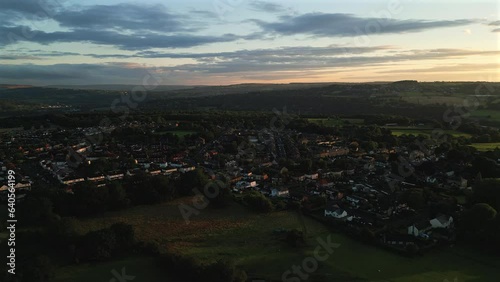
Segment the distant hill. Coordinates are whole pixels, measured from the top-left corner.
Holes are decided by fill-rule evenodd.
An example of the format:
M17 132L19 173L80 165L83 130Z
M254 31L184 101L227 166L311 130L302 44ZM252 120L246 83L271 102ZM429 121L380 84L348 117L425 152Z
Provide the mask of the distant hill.
M24 85L8 84L0 84L0 89L12 89L27 88L31 88L34 86L28 85Z
M461 102L475 94L477 89L494 89L485 105L500 97L500 83L472 82L430 82L401 81L384 83L380 82L368 83L302 83L280 84L244 84L220 86L188 86L176 85L159 86L150 92L138 103L141 107L162 110L172 109L179 110L202 108L218 108L226 110L270 110L286 106L298 112L307 113L322 113L353 114L381 112L381 107L395 114L401 114L413 105L453 105ZM15 109L16 102L32 105L45 105L65 108L69 106L85 109L108 109L112 106L125 106L127 101L135 102L131 91L137 86L129 85L101 85L38 87L26 85L12 85L2 84L0 88L0 100L9 101L3 108L8 109ZM484 88L485 83L492 87ZM444 110L440 109L441 117ZM129 100L124 96L130 96Z
M69 89L97 90L103 90L124 91L130 91L138 85L131 85L109 84L101 84L99 85L51 85L45 86L46 88ZM160 85L153 90L156 91L167 91L183 89L191 89L197 86L174 85Z

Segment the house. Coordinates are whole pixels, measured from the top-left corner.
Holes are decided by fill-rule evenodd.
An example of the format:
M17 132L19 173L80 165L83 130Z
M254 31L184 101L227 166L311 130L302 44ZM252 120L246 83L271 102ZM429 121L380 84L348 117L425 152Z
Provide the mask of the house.
M445 215L440 215L435 218L430 220L429 223L431 224L432 228L449 228L453 226L453 217Z
M178 169L176 168L167 168L163 170L163 172L165 175L169 175L178 171Z
M80 177L76 177L72 178L68 177L66 178L61 178L60 181L62 184L67 185L75 184L80 182L84 182L85 180L84 178Z
M153 170L149 171L150 175L155 176L159 175L163 172L159 169L155 169L157 170Z
M324 215L326 217L333 217L337 219L342 219L347 217L349 215L348 214L345 210L341 208L333 202L329 202L325 208Z
M106 177L107 180L111 181L116 180L120 180L124 178L124 174L122 173L117 172L113 172L113 173L108 174Z
M298 181L304 181L306 179L306 175L293 175L292 178L293 180Z
M307 174L303 176L308 179L314 180L318 179L319 175L318 173L316 173L312 174L309 175Z
M410 235L412 235L416 237L427 237L429 236L425 233L428 231L432 228L432 227L428 221L420 221L422 222L412 224L412 225L407 228L409 236Z
M23 183L19 183L15 184L14 189L17 190L31 190L31 183L27 182ZM0 187L0 192L7 191L8 191L10 187L8 185L4 185Z
M90 181L95 182L104 181L106 177L103 175L96 175L92 177L87 177L87 180Z
M280 188L273 188L271 191L271 196L274 197L287 197L289 196L289 192L288 188L282 187Z
M179 172L184 173L188 172L193 171L196 169L194 166L189 166L191 167L183 167L178 169Z
M250 181L252 182L246 181L239 181L234 185L239 189L244 189L253 188L258 186L256 181Z

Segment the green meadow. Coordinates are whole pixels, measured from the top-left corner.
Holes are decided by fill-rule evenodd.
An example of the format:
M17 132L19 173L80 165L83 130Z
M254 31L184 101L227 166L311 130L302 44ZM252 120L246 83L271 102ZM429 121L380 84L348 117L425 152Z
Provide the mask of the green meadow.
M136 228L136 235L139 240L155 242L160 245L161 250L193 256L204 262L212 262L218 259L233 260L239 266L246 270L250 277L256 277L267 280L281 280L281 274L295 265L300 265L305 258L312 255L320 239L326 240L330 235L331 241L340 245L326 261L319 264L318 268L311 276L309 281L393 281L397 282L426 281L497 281L500 259L487 256L462 247L449 247L431 252L421 257L410 258L401 256L376 247L358 242L310 218L288 211L276 212L266 215L256 214L235 203L225 209L202 209L199 214L191 216L188 223L183 219L179 210L179 204L191 204L191 198L185 198L169 203L151 206L142 206L119 212L108 213L102 217L82 221L83 227L91 231L121 221L131 224ZM282 235L276 233L276 229L295 229L304 230L306 237L306 245L298 248L292 248L285 243ZM85 266L77 266L76 269L63 269L61 276L70 278L72 273L85 273ZM106 264L102 271L111 267Z

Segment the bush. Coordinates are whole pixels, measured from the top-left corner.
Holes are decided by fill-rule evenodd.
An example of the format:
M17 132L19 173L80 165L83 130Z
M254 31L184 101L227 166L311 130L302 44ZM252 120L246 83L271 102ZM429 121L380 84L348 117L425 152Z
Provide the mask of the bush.
M76 258L77 261L103 261L125 252L135 245L134 231L132 226L122 223L117 223L108 228L90 232L81 238L77 245Z
M264 213L268 213L272 211L273 209L273 205L271 201L267 198L258 192L252 192L243 196L243 202L254 210L258 212Z

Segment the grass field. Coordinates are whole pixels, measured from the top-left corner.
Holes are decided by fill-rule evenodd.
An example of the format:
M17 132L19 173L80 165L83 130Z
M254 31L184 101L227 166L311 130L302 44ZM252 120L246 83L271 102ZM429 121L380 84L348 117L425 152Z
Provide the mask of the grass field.
M496 142L498 143L473 143L472 146L476 148L479 151L488 151L493 150L497 148L500 148L500 142Z
M397 136L408 135L412 134L413 135L419 135L432 136L437 134L432 132L436 129L432 128L424 127L401 127L395 126L397 127L386 127L384 128L390 129L393 135ZM469 134L453 130L443 130L444 133L452 135L454 137L464 137L469 138L472 136ZM437 133L440 134L442 133Z
M117 273L122 274L122 270L124 267L124 274L128 276L134 276L133 281L142 282L169 282L168 276L160 268L155 265L154 258L146 257L131 257L114 261L95 264L83 264L59 268L56 274L55 282L73 282L106 281L110 281L114 278L116 279L112 281L121 281L115 277L112 271L116 270Z
M308 118L307 120L312 123L318 124L319 125L328 127L339 126L343 125L344 123L341 119L333 118Z
M339 119L341 118L308 118L307 120L312 123L328 127L339 126L341 126L347 124L364 124L364 119L345 118Z
M448 96L433 94L432 95L428 94L424 95L425 94L414 94L408 95L408 93L404 93L402 99L407 102L415 104L424 105L435 104L458 105L462 105L467 96Z
M472 111L471 117L485 120L490 121L495 121L500 122L500 111L490 110L478 110L473 112Z
M327 260L320 264L318 270L312 274L308 281L361 281L359 280L404 282L417 281L474 281L497 281L497 270L500 266L500 259L490 257L462 248L449 248L437 250L422 257L412 258L403 257L378 248L357 242L342 234L332 232L328 227L309 218L300 217L294 212L278 212L267 215L260 215L249 212L246 208L234 203L230 208L218 210L210 209L202 210L199 215L191 217L188 225L183 219L177 206L181 203L190 203L190 199L186 198L167 204L137 207L121 212L108 213L103 217L82 221L83 226L89 230L101 228L122 220L135 226L138 239L157 242L162 249L194 256L205 262L211 262L217 259L231 259L246 270L250 276L262 279L280 279L282 273L295 265L299 265L307 257L312 255L317 244L317 239L331 237L331 241L341 245ZM297 228L307 231L307 246L298 249L289 247L272 231L278 228Z

